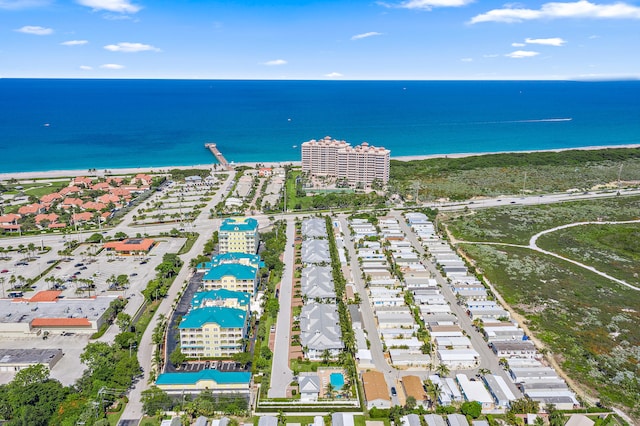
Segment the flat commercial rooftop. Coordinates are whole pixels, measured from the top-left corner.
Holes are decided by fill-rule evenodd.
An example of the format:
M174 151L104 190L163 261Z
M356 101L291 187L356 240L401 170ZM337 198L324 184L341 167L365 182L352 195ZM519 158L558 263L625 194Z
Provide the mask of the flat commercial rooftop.
M52 367L55 362L52 363L53 360L57 361L63 354L61 349L0 349L0 367L7 366L15 366L24 365L43 364Z
M117 296L101 296L93 298L63 299L58 299L54 302L47 301L41 302L31 302L24 300L0 299L0 323L8 324L15 323L30 323L37 318L86 318L90 321L98 320L102 316L109 305Z

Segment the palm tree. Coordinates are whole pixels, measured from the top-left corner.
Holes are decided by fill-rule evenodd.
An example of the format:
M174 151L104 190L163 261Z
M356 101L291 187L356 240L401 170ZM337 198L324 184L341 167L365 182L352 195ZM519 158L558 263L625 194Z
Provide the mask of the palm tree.
M442 363L441 363L437 366L436 371L437 373L440 377L444 377L450 374L450 370L448 366Z
M27 247L28 252L29 256L27 257L31 258L33 257L36 249L34 243L29 243Z
M481 375L487 375L492 373L490 369L485 368L481 368L478 370L478 374Z
M326 349L322 352L322 361L324 364L328 364L331 358L330 350Z
M437 406L440 393L441 389L441 387L439 384L431 382L429 389L431 393L432 403L432 407L435 411L436 406Z
M334 386L329 382L326 387L326 394L329 398L333 398L333 394L335 390Z

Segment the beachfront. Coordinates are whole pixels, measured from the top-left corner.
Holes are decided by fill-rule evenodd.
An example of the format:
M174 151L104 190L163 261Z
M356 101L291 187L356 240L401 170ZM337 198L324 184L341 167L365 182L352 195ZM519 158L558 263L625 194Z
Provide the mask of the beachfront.
M69 177L92 175L104 176L105 175L134 175L140 173L164 173L172 169L211 169L213 164L198 164L200 165L180 166L167 166L124 168L118 168L108 169L106 174L104 170L100 170L90 173L86 169L64 170L49 170L7 173L0 173L0 180L16 179L20 180L27 179L39 179ZM574 150L595 150L621 148L640 148L640 144L627 144L623 145L608 146L604 145L542 150L488 152L441 154L402 156L391 157L392 160L407 161L422 160L436 158L460 158L472 156L497 154L516 153L549 152L560 152ZM243 162L233 164L236 166L245 166L254 168L260 165L267 167L274 167L286 164L290 164L294 166L300 166L302 161L285 161L281 162Z

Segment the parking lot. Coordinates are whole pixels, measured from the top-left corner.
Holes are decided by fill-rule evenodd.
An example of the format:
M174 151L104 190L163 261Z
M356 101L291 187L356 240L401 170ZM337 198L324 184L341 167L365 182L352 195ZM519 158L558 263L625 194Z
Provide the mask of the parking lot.
M112 295L117 294L126 297L132 294L141 292L155 275L155 267L161 263L164 253L176 253L185 242L185 238L176 238L164 237L157 240L157 244L147 256L118 256L106 251L97 252L102 245L96 244L84 244L75 249L72 256L63 258L50 272L35 283L36 291L53 289L62 291L62 297L69 298L85 297L107 294ZM121 275L126 275L129 282L128 286L118 287L112 284L111 280ZM51 255L55 259L61 259L56 255ZM90 255L93 251L97 255Z

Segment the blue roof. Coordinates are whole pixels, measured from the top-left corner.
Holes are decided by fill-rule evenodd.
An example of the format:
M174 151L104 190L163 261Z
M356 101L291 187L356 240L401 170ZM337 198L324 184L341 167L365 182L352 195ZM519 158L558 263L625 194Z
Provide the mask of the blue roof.
M212 380L219 384L229 384L238 383L249 384L251 377L251 372L224 372L213 369L206 369L198 372L170 373L163 373L159 375L156 381L156 385L194 385L203 380Z
M219 280L225 276L233 276L241 280L252 280L256 278L257 273L257 269L253 267L236 263L230 263L228 264L222 264L211 269L204 275L203 280L207 281L214 280Z
M235 262L242 259L248 259L250 264L257 264L262 267L265 264L261 260L260 256L256 254L251 254L239 252L227 252L229 253L220 254L214 257L212 260L213 265L216 266L219 264Z
M243 328L245 324L247 315L246 310L234 308L222 307L204 307L197 309L191 310L188 314L184 316L179 326L180 329L201 328L204 324L211 323L216 323L222 328Z
M257 231L258 223L256 219L252 218L227 218L221 223L220 227L220 231L232 232L235 231Z
M227 289L214 289L214 290L198 292L194 294L191 303L192 308L195 307L199 307L201 303L205 300L214 300L237 299L240 306L245 306L249 305L250 301L250 295L245 292L232 291Z
M255 267L260 268L264 267L264 263L261 259L259 255L255 254L251 254L238 252L230 252L218 255L212 258L211 262L204 262L197 265L197 269L207 269L207 270L225 263L239 263L242 259L247 259L249 264L253 265Z

